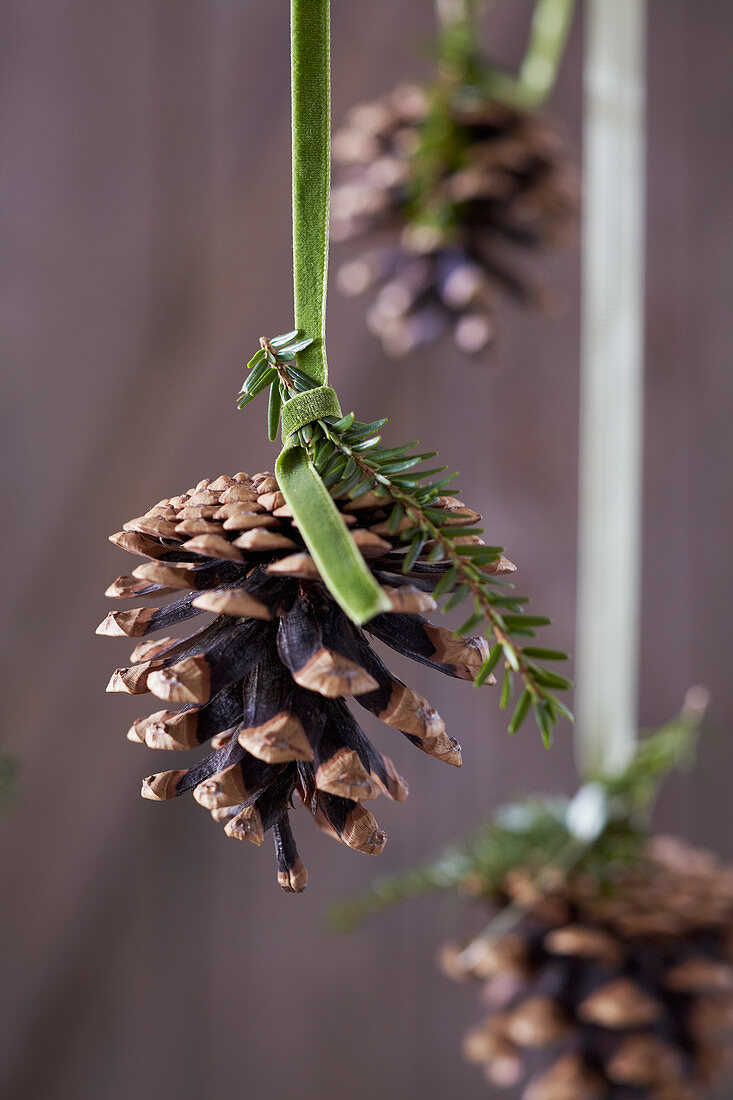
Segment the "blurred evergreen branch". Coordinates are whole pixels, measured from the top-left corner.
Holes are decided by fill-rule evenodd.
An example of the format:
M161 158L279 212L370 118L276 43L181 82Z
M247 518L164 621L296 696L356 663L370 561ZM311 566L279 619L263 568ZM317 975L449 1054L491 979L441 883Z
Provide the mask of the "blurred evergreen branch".
M408 213L412 222L445 232L458 222L458 203L448 198L440 185L445 176L463 168L470 144L462 116L469 118L477 103L495 101L520 111L537 111L554 88L572 22L575 0L536 0L526 52L517 77L483 55L478 27L478 13L472 4L452 4L453 16L444 16L434 49L438 77L426 89L430 107L427 116L420 128L420 141L413 156Z
M329 915L333 926L346 932L377 913L407 899L438 891L453 891L470 897L500 897L506 877L518 869L534 878L553 868L579 870L604 882L615 867L638 858L641 846L648 835L651 813L662 785L673 771L691 765L707 704L707 691L699 687L689 690L681 713L658 730L644 737L627 769L616 776L597 777L582 786L574 798L533 796L501 808L491 820L470 837L444 850L437 858L408 871L377 879L368 891L333 905ZM595 826L588 829L589 817Z
M16 765L13 760L3 755L0 755L0 809L8 802L12 795L13 785L16 774Z

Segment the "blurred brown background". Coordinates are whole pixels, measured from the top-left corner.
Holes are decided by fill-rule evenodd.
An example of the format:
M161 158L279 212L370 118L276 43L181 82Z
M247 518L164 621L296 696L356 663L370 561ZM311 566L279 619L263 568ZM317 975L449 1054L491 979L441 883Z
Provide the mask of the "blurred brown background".
M3 747L20 766L14 801L0 820L4 886L0 1095L7 1100L256 1097L335 1097L437 1100L488 1096L479 1074L458 1058L459 1035L478 1011L472 993L445 981L432 967L436 946L461 923L477 928L481 918L436 898L384 916L350 938L329 934L322 917L329 900L365 886L376 873L407 866L480 821L492 805L516 790L573 788L570 729L547 754L530 725L511 741L492 697L416 670L410 682L429 695L464 744L464 768L455 773L380 732L412 787L407 805L377 808L391 841L378 863L335 845L303 821L297 832L312 884L302 898L280 895L270 852L231 843L190 798L159 806L138 800L139 778L170 763L123 738L144 701L103 694L109 672L127 655L126 643L94 638L93 628L107 611L102 590L128 563L104 538L125 519L204 476L273 466L260 407L238 415L233 400L259 335L285 330L290 323L287 3L283 0L5 0L0 9L5 538ZM729 716L732 708L730 583L732 520L730 315L733 290L733 213L730 61L733 13L729 0L650 0L648 344L642 722L659 723L677 708L687 685L702 681L712 689L713 719L696 773L669 785L660 822L731 856ZM554 614L556 643L573 647L578 349L578 254L571 251L548 261L545 270L568 300L563 314L550 320L507 313L502 350L487 370L447 352L391 364L364 330L361 303L330 297L330 362L343 404L367 419L389 410L394 441L420 437L460 471L463 495L486 515L490 541L504 541L539 609ZM338 0L334 5L334 116L426 68L418 48L433 24L430 0ZM579 19L552 105L579 146L581 25ZM491 19L495 52L509 63L520 57L530 6L526 0L502 0Z

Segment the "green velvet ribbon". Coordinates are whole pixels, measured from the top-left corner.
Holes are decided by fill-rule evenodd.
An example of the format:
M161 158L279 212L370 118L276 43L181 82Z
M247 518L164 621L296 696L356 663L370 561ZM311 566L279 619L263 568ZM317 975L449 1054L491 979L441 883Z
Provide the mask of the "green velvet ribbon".
M317 420L330 416L340 418L342 414L337 394L331 387L325 385L297 394L282 405L281 415L282 437L285 444L302 427Z
M325 345L325 312L327 277L330 182L330 0L291 0L292 180L293 208L293 250L295 329L312 338L312 343L297 355L298 368L316 384L314 389L292 396L282 408L283 449L275 464L279 485L305 543L331 595L354 623L361 624L392 606L366 564L308 454L295 440L297 429L327 416L341 416L337 395L326 384L328 373Z

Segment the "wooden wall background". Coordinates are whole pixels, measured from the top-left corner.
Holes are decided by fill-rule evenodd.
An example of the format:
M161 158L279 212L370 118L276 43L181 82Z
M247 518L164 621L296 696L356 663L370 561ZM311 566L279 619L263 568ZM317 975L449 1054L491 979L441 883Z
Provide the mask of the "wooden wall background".
M0 820L4 1018L0 1094L8 1100L254 1097L366 1097L476 1100L488 1094L478 1075L457 1057L458 1036L479 1011L471 993L441 979L431 962L438 944L459 925L479 927L480 914L458 916L450 903L429 900L385 916L349 939L329 934L322 917L328 901L364 886L375 873L411 864L483 818L491 804L517 790L573 787L569 731L547 755L530 729L510 741L491 698L414 673L464 744L465 768L451 773L393 741L390 748L413 787L407 806L379 808L391 840L379 864L345 851L302 823L299 834L313 885L302 899L279 896L269 854L229 843L190 799L160 807L138 800L139 777L160 766L153 754L124 740L138 702L104 695L104 683L126 646L92 636L106 609L102 591L124 564L104 536L154 501L206 475L272 465L256 413L237 415L233 399L257 336L287 327L290 319L287 10L284 0L4 0L0 13L4 553L3 745L20 767L14 806ZM655 724L675 711L688 684L705 681L713 692L713 722L695 775L673 782L662 809L663 824L731 855L731 554L732 518L730 321L733 286L732 88L733 7L728 0L650 0L650 127L648 346L642 721ZM547 264L568 303L558 319L508 317L502 354L489 371L444 355L387 363L362 326L359 303L331 299L330 360L344 403L368 418L390 409L394 439L421 437L462 470L462 488L521 565L523 587L555 616L557 643L572 646L575 546L578 256L571 251ZM418 48L433 6L426 0L339 0L334 4L335 114L421 70ZM553 106L579 142L581 28L577 26ZM530 9L527 0L504 1L493 18L496 50L505 59L518 58Z

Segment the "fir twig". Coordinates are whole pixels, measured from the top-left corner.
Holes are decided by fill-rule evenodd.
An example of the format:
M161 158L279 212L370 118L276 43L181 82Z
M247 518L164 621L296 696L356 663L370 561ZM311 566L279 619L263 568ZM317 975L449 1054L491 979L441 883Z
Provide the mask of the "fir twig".
M408 210L409 221L419 226L429 226L441 232L449 232L460 219L457 202L449 197L441 185L447 173L456 171L464 165L470 145L461 117L463 109L473 110L477 101L488 100L521 110L537 110L550 93L556 81L572 20L575 0L536 0L529 43L517 77L482 55L475 11L468 4L449 5L451 14L444 17L436 45L438 75L435 81L425 89L431 107L420 127L418 147L413 155Z
M446 467L423 468L436 452L412 453L413 443L388 448L381 445L381 431L387 419L363 424L352 413L340 419L326 418L299 429L298 442L307 450L331 496L356 498L372 490L392 505L388 522L391 531L400 530L410 545L403 563L403 573L409 574L426 545L430 545L429 562L443 569L433 594L437 600L444 596L444 613L470 600L471 612L455 631L458 636L479 631L493 644L475 680L476 687L485 683L503 660L500 706L506 709L514 694L516 677L522 688L510 719L510 733L517 731L532 708L545 746L551 743L553 727L562 715L572 720L572 713L555 693L573 687L570 680L547 667L546 663L567 659L561 651L521 643L519 639L534 639L538 628L550 623L549 618L525 614L526 599L512 593L513 585L495 575L502 558L502 547L482 544L483 528L453 525L443 509L433 506L457 474L445 476ZM270 426L273 431L273 411L294 394L313 388L313 381L297 367L296 354L309 344L295 331L270 340L262 338L260 349L249 363L250 373L240 395L239 408L245 407L258 394L271 386Z
M604 810L598 833L584 841L577 836L572 827L574 801L563 797L534 796L501 808L491 820L471 836L443 850L439 856L407 871L377 879L367 891L338 903L329 912L333 925L347 931L379 912L405 900L434 892L449 890L471 896L493 897L501 893L508 875L518 870L526 874L541 893L544 878L559 869L566 873L572 868L587 873L600 882L609 882L619 865L637 859L649 830L651 812L662 785L672 772L692 762L709 695L703 687L688 690L681 713L640 741L635 756L624 771L614 776L601 776L591 781L601 794ZM493 921L487 931L494 931ZM522 908L513 906L512 913Z

